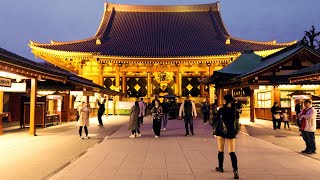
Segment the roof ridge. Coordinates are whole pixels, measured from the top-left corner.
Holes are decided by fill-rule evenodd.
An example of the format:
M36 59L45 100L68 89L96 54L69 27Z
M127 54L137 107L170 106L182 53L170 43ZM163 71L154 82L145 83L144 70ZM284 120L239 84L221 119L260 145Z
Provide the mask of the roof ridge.
M268 41L260 41L248 40L234 37L230 37L231 39L245 42L258 44L271 45L278 45L280 46L289 45L287 46L292 45L297 43L297 40L296 40L289 42L281 43L277 43L276 40Z
M124 4L115 4L107 2L105 2L105 6L107 6L106 11L109 11L113 9L113 7L116 11L135 12L192 12L205 11L209 11L210 8L214 7L215 12L216 11L220 11L219 4L219 0L218 2L206 4L186 5L144 5Z
M59 41L50 40L50 43L41 43L30 40L30 44L33 45L37 45L35 46L39 45L44 46L59 45L68 44L73 44L77 43L86 42L91 40L95 40L98 38L96 37L90 37L92 38L80 39L82 40L67 41L63 42Z

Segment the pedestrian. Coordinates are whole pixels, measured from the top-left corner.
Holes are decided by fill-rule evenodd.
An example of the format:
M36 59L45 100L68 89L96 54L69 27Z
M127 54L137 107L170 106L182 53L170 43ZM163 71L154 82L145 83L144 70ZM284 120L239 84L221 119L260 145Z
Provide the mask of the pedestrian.
M140 98L139 104L139 108L140 110L138 118L139 118L139 123L142 124L143 124L143 119L146 114L145 115L146 110L145 112L146 108L146 106L144 102L143 103L143 98Z
M138 101L135 101L134 105L132 106L130 114L128 130L132 131L131 132L131 136L130 134L129 138L141 137L139 121L138 117L140 112L139 103Z
M316 152L316 143L315 139L316 125L316 121L317 111L312 107L311 102L312 104L311 100L305 100L304 102L304 106L305 108L298 116L302 123L301 124L301 129L303 140L304 140L306 145L306 149L302 151L302 153L311 154L315 154Z
M281 111L278 105L278 102L274 102L274 104L272 108L271 109L272 114L273 126L274 130L275 130L279 129L280 131L281 121Z
M181 104L179 112L179 119L181 119L183 115L184 119L186 133L185 136L189 136L189 123L190 125L190 130L192 135L194 135L193 126L193 117L197 117L197 114L194 102L190 100L190 98L188 94L186 97L186 100Z
M166 98L164 98L163 101L162 105L163 111L163 115L162 126L161 130L166 131L167 122L168 122L169 111L170 105Z
M102 117L105 112L105 104L106 100L105 98L102 102L101 104L99 100L97 100L99 106L98 110L98 114L97 117L98 115L98 119L99 125L97 126L103 127Z
M239 125L240 114L242 113L242 105L237 99L235 102L236 114L236 118Z
M203 114L203 121L205 125L209 120L210 114L210 108L207 104L207 102L203 102L203 107L202 105L201 110Z
M90 137L88 135L89 118L90 110L89 105L85 102L82 102L82 106L79 109L80 115L79 119L77 123L77 126L79 126L79 131L80 139L83 139L82 134L82 130L84 126L84 129L86 136L85 138L90 139Z
M288 128L288 130L291 130L289 124L289 120L290 122L289 117L288 111L286 108L282 114L282 118L284 122L284 128L286 131L286 124Z
M155 106L155 103L158 99L159 101L159 96L160 95L156 94L154 99L151 104L151 108L152 110Z
M236 136L239 130L239 125L237 124L236 115L236 110L234 102L234 100L231 94L228 94L224 96L224 105L220 110L219 108L218 116L222 118L223 123L224 123L227 130L226 134L217 133L218 157L218 162L219 166L217 168L216 166L216 171L223 172L224 172L223 166L224 156L224 146L226 141L227 141L228 147L228 151L231 159L234 175L234 179L239 179L238 168L237 155L236 157L235 150Z
M212 117L213 120L217 118L218 112L218 107L216 103L213 103L212 105L212 109L213 119Z
M152 109L151 111L153 114L153 130L155 134L155 138L159 138L160 137L161 127L161 123L163 116L163 111L161 105L160 107L160 102L157 98L155 101L155 105Z
M300 114L301 110L302 109L300 100L297 100L295 107L296 117L296 122L295 122L298 127L300 127L298 115Z

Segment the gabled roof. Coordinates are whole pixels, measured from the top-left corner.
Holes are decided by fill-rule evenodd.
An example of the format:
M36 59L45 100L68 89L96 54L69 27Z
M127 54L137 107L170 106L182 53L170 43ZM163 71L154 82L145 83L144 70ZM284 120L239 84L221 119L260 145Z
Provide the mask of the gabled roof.
M44 63L40 63L33 61L1 48L0 49L0 62L4 62L4 63L12 65L16 67L25 68L29 70L34 71L41 73L45 73L49 76L54 75L58 77L60 79L62 79L68 83L69 82L81 85L82 86L90 87L94 88L98 88L103 92L107 92L108 94L115 95L119 95L123 94L115 91L109 91L107 90L103 87L94 83L93 82L93 81L76 75L68 71L62 69L51 64L46 62ZM42 86L45 83L40 82L41 86L40 87L41 89L48 88L56 88L62 90L66 88L69 89L73 87L69 84L63 84L63 86L59 87L62 83L51 81L49 79L47 87Z
M183 6L146 6L124 5L105 3L105 11L99 27L94 37L78 41L68 42L58 42L52 41L51 44L44 44L32 42L30 48L37 47L46 50L54 50L71 52L94 53L102 56L131 57L149 57L153 58L203 56L209 56L226 55L231 53L244 51L246 47L255 51L259 51L283 48L293 43L281 43L279 44L274 41L268 42L258 42L239 39L230 36L221 18L219 4L218 2L210 4Z
M236 59L225 67L220 70L216 71L210 76L199 82L206 84L213 83L222 83L226 80L228 80L244 73L253 68L258 64L261 62L262 57L256 54L251 50L246 50Z
M257 66L261 61L262 57L256 54L252 51L245 51L245 52L241 54L238 58L228 65L220 70L215 72L229 74L235 74L240 75Z
M259 73L264 72L262 71L267 71L280 63L293 56L300 52L300 51L304 49L310 49L305 46L301 45L297 43L298 44L295 44L282 50L270 55L262 59L260 63L255 66L254 68L250 69L245 73L240 75L241 76L235 77L242 79L242 78L246 78L257 75Z

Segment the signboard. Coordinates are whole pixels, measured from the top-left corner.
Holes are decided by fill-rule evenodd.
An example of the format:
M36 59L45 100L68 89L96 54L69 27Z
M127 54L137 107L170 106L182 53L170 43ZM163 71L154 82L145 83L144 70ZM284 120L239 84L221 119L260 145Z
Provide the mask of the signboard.
M11 87L6 87L0 86L0 91L9 92L26 92L26 83L11 83Z
M94 96L94 92L92 91L83 91L83 96Z
M0 77L0 86L9 87L11 87L11 79Z
M131 102L119 101L119 109L131 109L135 102Z

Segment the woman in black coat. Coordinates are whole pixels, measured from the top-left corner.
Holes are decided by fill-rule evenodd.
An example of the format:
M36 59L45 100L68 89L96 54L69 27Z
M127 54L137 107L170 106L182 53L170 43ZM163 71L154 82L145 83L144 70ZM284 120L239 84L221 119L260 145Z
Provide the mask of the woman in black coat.
M218 116L222 118L222 120L224 123L227 130L226 134L220 133L216 133L217 137L218 151L218 158L219 166L215 169L218 171L223 173L224 147L226 141L228 145L228 151L230 155L231 160L234 174L234 179L239 179L237 157L235 153L235 139L237 134L239 130L239 123L236 117L236 108L234 103L234 99L231 94L228 94L224 96L224 101L225 101L224 105L220 110L219 108Z
M275 102L272 108L271 107L272 117L274 130L279 129L280 129L281 125L281 111L278 105L278 102Z

